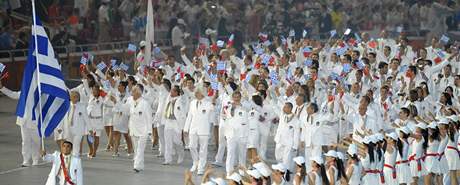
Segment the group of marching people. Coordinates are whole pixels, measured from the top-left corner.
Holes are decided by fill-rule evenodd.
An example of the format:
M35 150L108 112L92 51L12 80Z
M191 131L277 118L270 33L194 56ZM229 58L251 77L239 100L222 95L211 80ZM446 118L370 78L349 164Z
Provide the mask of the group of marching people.
M74 155L81 155L83 137L87 141L89 148L88 158L96 158L100 137L104 135L109 139L105 149L118 158L121 136L126 141L128 155L133 155L134 161L133 170L137 172L144 170L144 152L149 137L154 145L159 145L158 157L163 157L165 165L172 165L175 158L180 165L184 159L185 149L189 149L193 162L191 169L186 174L186 184L192 184L191 172L203 175L203 184L326 184L458 184L460 176L460 108L460 69L457 43L446 43L434 37L430 45L415 52L404 35L397 39L391 39L383 31L380 39L371 39L367 33L362 33L358 41L346 37L339 39L330 39L325 43L307 39L295 40L291 37L261 37L258 43L247 47L241 57L230 44L220 48L213 44L209 47L198 47L191 61L183 48L180 59L157 52L152 56L154 62L143 61L145 42L140 42L141 50L137 57L135 73L131 75L114 64L100 70L94 61L90 65L81 65L82 84L70 90L71 109L54 133L57 142L72 141ZM225 166L224 178L220 177L207 167L208 147L213 140L217 148L214 166ZM23 151L34 141L31 130L22 125ZM272 137L275 143L274 158L268 151L267 146ZM2 86L0 91L13 98L15 93ZM24 156L24 165L28 164L31 154ZM274 159L276 164L268 165Z

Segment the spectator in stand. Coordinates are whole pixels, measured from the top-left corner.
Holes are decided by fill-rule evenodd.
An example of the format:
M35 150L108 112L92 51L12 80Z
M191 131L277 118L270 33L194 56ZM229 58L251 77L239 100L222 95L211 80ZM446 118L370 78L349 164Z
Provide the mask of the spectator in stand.
M101 6L99 7L98 14L99 29L98 36L98 43L101 43L110 41L110 28L111 28L110 24L110 20L109 11L110 7L109 6L110 0L103 0Z
M0 50L6 50L13 49L14 47L13 41L13 37L12 32L13 34L13 29L10 27L5 27L0 30Z
M26 49L28 48L28 44L27 37L26 33L22 32L19 32L18 39L16 41L15 49Z
M175 58L180 58L180 50L184 45L184 39L190 35L187 33L185 33L185 28L186 24L184 20L183 19L179 19L178 18L177 23L173 28L171 34L172 48Z

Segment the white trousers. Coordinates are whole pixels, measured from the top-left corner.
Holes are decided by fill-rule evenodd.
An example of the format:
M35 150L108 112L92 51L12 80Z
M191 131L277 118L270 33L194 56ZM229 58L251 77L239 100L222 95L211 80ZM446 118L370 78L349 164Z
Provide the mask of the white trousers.
M218 149L215 158L215 162L222 163L223 163L224 153L225 155L226 144L226 140L224 134L224 127L220 125L219 126L218 133L219 139L218 137L219 142Z
M159 125L157 128L158 135L159 141L159 149L160 155L164 154L165 152L164 150L165 146L164 131L164 125Z
M28 128L24 126L20 126L21 131L22 145L22 150L23 164L25 165L29 165L31 159L33 162L33 164L38 164L38 162L40 158L40 139L38 133L38 129L34 127L35 128Z
M174 153L177 152L178 156L178 161L184 158L184 149L183 144L181 138L181 133L172 128L165 128L164 130L165 148L164 153L165 163L170 163L172 162Z
M260 134L260 140L259 138L260 145L259 143L258 153L259 157L263 160L266 160L266 156L267 146L269 135Z
M304 155L306 163L306 171L309 172L311 171L311 163L310 158L316 156L321 156L322 154L322 150L321 146L309 145L311 146L305 146L304 149Z
M226 173L229 174L233 172L234 171L234 167L237 160L239 165L244 166L246 165L247 142L247 138L235 137L231 138L227 138L227 150L226 169Z
M77 136L72 136L71 141L73 145L72 154L78 156L79 156L80 152L80 146L83 136L79 135Z
M133 143L134 147L134 163L133 168L139 170L143 170L144 168L144 153L146 145L147 140L147 136L131 136L132 138Z
M278 152L278 157L277 161L282 163L289 169L287 170L293 171L293 150L291 146L281 145L283 144L278 144L277 150Z
M193 134L189 136L190 143L189 141L189 143L190 151L193 162L193 166L198 165L198 172L204 172L206 165L209 136L207 135L201 135ZM199 151L198 149L199 146Z

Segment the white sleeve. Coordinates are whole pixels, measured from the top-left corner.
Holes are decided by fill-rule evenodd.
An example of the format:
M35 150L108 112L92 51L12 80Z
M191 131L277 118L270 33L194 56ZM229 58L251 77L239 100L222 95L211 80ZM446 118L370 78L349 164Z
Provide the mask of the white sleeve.
M6 88L7 87L3 87L0 89L0 93L1 92L7 96L12 99L18 100L20 96L20 91L18 91L16 92Z

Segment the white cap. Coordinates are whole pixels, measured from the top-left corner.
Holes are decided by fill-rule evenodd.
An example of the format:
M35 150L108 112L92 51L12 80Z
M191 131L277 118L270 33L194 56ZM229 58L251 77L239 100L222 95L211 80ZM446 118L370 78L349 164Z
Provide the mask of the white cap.
M440 124L449 124L449 120L446 118L442 118L437 122Z
M337 157L337 152L334 150L330 150L325 154L324 155L328 157L332 157L337 158L338 156Z
M232 173L230 176L227 176L227 179L232 180L236 182L241 182L242 178L241 180L241 175L237 172Z
M179 24L186 25L185 21L182 19L178 19L177 22Z
M341 152L337 152L337 154L338 158L342 160L346 160L346 156Z
M310 157L310 160L316 162L316 163L321 165L322 163L323 165L324 161L321 156L313 156L315 157Z
M371 135L370 137L369 135L370 142L375 144L380 140L378 140L376 135Z
M362 143L367 144L371 143L371 139L370 136L365 136L362 141Z
M353 156L354 155L358 153L358 150L357 145L353 144L350 144L347 151L348 154Z
M406 134L410 134L410 129L407 127L403 127L399 128L399 131L405 133Z
M419 122L419 123L415 125L415 126L424 130L428 127L427 126L425 123L421 122Z
M218 185L226 185L227 184L225 180L222 178L212 178L211 181L212 181Z
M398 140L398 135L394 132L390 132L392 133L387 133L386 136L394 140Z
M140 42L139 45L141 47L145 47L146 43L146 40L145 42L144 40Z
M378 141L383 141L384 139L384 138L383 134L379 133L376 133L375 136Z
M252 166L255 168L260 172L262 176L268 177L271 176L271 171L266 164L262 163L263 162L260 162L256 163Z
M257 169L253 169L251 170L247 170L246 173L247 173L251 176L257 179L261 178L262 176L258 170Z
M426 127L433 129L437 128L438 124L437 122L432 122Z
M284 171L285 173L287 169L286 166L282 163L277 163L279 164L272 165L272 169L275 170L279 171L284 173Z
M451 121L458 122L459 120L459 119L457 115L452 115L447 118L451 120Z
M305 163L305 158L303 156L300 156L296 157L293 159L297 165L301 165Z

